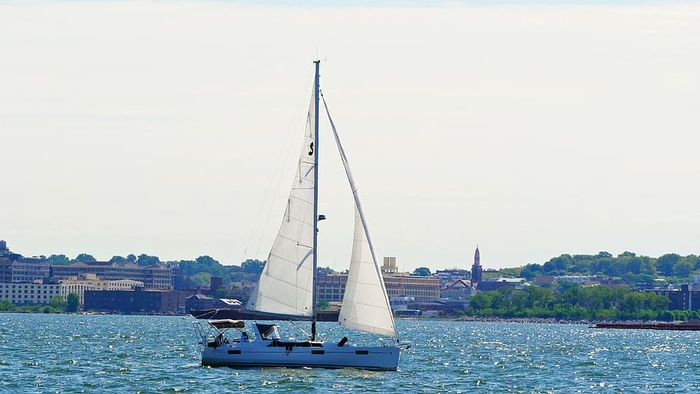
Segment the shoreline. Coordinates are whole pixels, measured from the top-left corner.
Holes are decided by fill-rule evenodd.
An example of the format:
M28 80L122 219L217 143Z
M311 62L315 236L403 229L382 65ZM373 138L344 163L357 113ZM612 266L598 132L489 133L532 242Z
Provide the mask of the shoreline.
M516 323L525 324L529 323L540 324L575 324L579 325L584 324L591 326L598 324L609 325L684 325L692 324L699 325L700 321L696 320L680 321L638 320L612 320L608 319L594 320L589 319L575 320L548 318L513 318L491 317L480 317L462 316L460 317L395 317L395 320L418 321L440 321L463 322L490 323ZM158 316L181 317L189 317L198 318L188 313L123 313L101 312L88 311L68 312L54 312L18 311L0 311L0 314L4 313L15 314L58 314L81 315L107 315L140 316ZM240 320L252 320L250 319L237 319Z
M526 323L549 324L590 324L594 322L586 319L580 320L570 320L551 318L511 318L489 317L472 317L467 316L456 318L450 320L461 322L487 322L510 323Z

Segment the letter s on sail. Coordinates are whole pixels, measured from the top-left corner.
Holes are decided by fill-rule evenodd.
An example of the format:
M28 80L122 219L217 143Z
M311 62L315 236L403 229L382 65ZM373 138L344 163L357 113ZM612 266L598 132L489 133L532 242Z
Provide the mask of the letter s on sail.
M310 150L308 153L309 156L312 156L314 152L314 144L312 141L309 146Z

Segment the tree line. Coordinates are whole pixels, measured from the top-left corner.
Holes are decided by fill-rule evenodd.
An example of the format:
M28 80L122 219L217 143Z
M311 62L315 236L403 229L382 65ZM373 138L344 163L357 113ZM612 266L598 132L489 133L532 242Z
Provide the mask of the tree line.
M698 311L676 310L667 310L670 302L667 297L646 291L641 292L632 290L627 286L584 286L571 282L561 282L557 290L533 285L525 287L521 290L506 286L494 291L480 293L470 297L468 315L481 317L518 318L552 318L568 320L657 320L666 321L699 319Z
M698 311L676 310L667 310L670 302L667 297L644 291L636 291L631 288L638 285L649 287L665 283L680 283L689 282L692 275L700 272L700 258L696 255L681 256L675 253L665 254L657 258L637 255L631 252L624 252L615 257L606 251L593 255L577 255L563 254L542 264L533 263L521 267L498 270L497 276L518 277L531 281L540 276L597 276L603 279L617 278L627 285L610 287L606 286L584 286L571 282L560 282L556 285L528 286L521 290L505 287L496 291L481 293L470 298L469 315L487 317L550 318L576 320L586 319L595 320L654 320L667 321L700 319Z
M513 268L504 268L494 272L484 271L484 278L495 277L522 277L529 281L539 276L565 276L569 275L598 276L605 278L618 278L628 283L651 283L656 279L662 278L672 283L689 281L692 274L700 273L700 257L693 254L684 256L674 253L665 254L657 258L645 256L638 256L634 253L627 251L615 257L608 252L602 251L595 255L573 254L565 254L552 258L544 263L533 263ZM412 274L418 276L432 276L429 267L418 267ZM461 270L467 276L471 273L467 270Z
M182 275L188 276L192 286L197 287L209 286L211 276L221 277L224 286L245 280L252 281L257 281L265 262L254 259L247 259L239 265L224 265L207 255L201 256L193 260L185 260L162 262L158 257L145 254L138 255L130 254L125 257L121 256L114 256L108 261L115 263L132 263L142 267L164 264L178 266ZM81 253L72 259L62 254L55 254L48 257L49 264L62 265L78 262L97 262L96 258L89 253Z
M78 293L69 293L65 300L60 296L54 296L48 304L37 304L16 306L7 300L0 300L0 312L36 313L51 313L74 312L78 312L80 305L80 301Z
M182 274L189 277L191 285L196 286L209 286L211 276L221 277L224 285L238 282L245 280L256 282L261 272L264 264L261 260L249 259L242 262L240 266L236 265L223 265L209 256L201 256L194 260L182 260L178 263Z
M501 270L529 280L542 275L562 276L567 275L596 275L609 278L619 278L629 283L650 283L655 279L663 277L672 282L688 281L692 274L700 272L700 257L693 254L684 256L674 253L665 254L657 258L645 256L639 256L631 252L625 252L615 257L607 252L600 252L595 255L577 255L563 254L548 261L543 264L532 263L519 268Z

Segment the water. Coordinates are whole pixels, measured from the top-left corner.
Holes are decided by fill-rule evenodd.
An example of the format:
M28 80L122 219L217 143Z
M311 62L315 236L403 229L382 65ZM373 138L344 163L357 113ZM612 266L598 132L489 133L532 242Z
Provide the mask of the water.
M272 368L256 369L204 368L200 366L197 342L190 317L9 314L0 314L0 392L17 393L49 393L112 392L135 393L266 392L272 390L302 392L353 392L458 393L462 392L565 393L671 393L700 391L700 332L624 330L593 330L584 325L418 321L403 320L396 322L403 338L414 345L402 354L399 372L373 372L350 369L341 370ZM347 333L335 323L321 323L319 329L334 341ZM360 341L364 335L349 332L351 340Z

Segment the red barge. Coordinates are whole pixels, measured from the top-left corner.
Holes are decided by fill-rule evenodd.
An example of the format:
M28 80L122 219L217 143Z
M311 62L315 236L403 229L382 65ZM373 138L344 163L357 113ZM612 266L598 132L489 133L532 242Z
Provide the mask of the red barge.
M592 328L601 328L624 329L638 329L661 330L700 330L700 323L696 322L683 322L679 323L667 322L639 323L625 322L623 323L594 323L589 326Z

